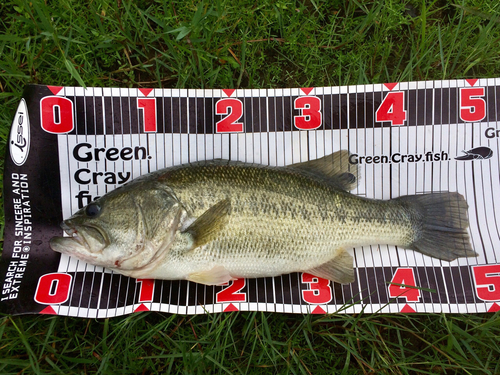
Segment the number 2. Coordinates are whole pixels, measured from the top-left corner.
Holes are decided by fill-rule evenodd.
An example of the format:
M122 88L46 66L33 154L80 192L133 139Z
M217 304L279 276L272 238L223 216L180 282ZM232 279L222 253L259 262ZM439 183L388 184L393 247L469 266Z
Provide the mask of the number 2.
M216 115L228 115L216 123L216 133L243 132L243 123L237 121L242 117L243 113L243 106L242 102L238 99L228 98L224 98L216 102Z
M242 293L241 291L246 285L246 279L241 279L231 280L232 284L220 291L216 295L216 303L231 302L246 302L246 293Z

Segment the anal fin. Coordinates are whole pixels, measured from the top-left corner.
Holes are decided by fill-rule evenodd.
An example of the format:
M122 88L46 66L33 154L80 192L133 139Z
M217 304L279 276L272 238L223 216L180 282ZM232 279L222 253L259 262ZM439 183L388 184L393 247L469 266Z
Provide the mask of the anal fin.
M321 265L313 269L306 271L311 274L319 277L343 284L347 284L351 283L355 280L354 276L353 259L349 253L343 249L341 249L336 257L328 262Z
M187 280L206 285L220 285L228 282L234 279L229 273L223 266L216 266L208 270L197 272L192 273L188 275Z

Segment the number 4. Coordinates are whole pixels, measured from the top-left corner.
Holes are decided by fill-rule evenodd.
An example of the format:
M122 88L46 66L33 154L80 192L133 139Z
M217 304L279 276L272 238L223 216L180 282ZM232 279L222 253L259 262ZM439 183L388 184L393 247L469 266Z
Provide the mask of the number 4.
M404 92L389 92L384 99L380 105L376 112L376 122L389 122L393 125L404 125L406 118L406 112L404 108Z
M405 298L407 302L419 302L420 296L420 290L416 288L416 284L414 272L413 268L398 268L394 274L389 286L389 298L395 298L400 297Z

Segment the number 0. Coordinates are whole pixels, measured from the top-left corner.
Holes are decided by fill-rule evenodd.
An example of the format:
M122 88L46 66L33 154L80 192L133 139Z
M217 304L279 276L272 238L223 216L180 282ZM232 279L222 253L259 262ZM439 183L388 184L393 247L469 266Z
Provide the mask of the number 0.
M48 96L41 99L40 104L41 127L46 132L54 134L62 134L70 132L74 129L73 104L68 98L56 96Z
M37 303L50 305L53 304L60 304L66 302L69 298L72 276L68 274L60 273L51 273L40 276L34 298Z

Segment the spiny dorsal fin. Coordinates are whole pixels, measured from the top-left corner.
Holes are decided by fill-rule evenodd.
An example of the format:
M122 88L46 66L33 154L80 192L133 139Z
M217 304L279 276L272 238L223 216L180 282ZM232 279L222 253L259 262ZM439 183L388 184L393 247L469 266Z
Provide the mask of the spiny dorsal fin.
M359 176L359 166L357 165L350 164L349 160L351 153L346 150L341 150L321 158L305 162L293 164L287 167L292 168L299 169L306 172L322 176L327 178L334 182L337 186L347 191L352 190L357 187Z
M189 226L184 232L190 234L193 240L193 249L208 243L216 238L220 232L226 225L231 211L231 203L229 198L226 198L208 209Z
M343 284L347 284L351 283L355 280L354 277L353 258L346 250L341 249L336 257L324 264L316 268L306 271L306 272L319 277Z

